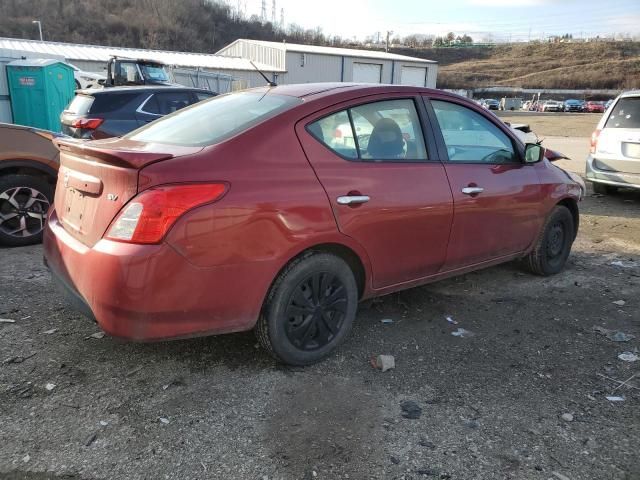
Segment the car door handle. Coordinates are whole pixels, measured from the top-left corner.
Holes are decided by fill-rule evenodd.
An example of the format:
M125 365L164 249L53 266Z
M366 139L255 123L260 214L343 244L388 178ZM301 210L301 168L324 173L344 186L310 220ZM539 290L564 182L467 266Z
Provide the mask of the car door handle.
M349 195L345 196L341 196L337 198L337 203L341 205L354 205L366 203L370 200L370 197L366 195Z
M476 195L482 193L485 189L481 187L465 187L461 190L463 194L468 195Z

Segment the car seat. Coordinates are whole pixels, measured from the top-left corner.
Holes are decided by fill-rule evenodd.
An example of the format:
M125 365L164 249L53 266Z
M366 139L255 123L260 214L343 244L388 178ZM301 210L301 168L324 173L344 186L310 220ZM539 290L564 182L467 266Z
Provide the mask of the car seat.
M376 124L371 134L367 148L367 152L370 157L374 159L381 159L398 158L402 156L404 152L404 139L400 127L393 119L387 118L382 118Z

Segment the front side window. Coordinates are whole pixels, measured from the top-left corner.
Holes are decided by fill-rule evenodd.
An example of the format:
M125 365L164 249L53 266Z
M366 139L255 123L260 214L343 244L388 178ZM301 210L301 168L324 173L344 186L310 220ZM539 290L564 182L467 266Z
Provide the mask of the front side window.
M449 161L454 162L464 162L498 164L511 163L521 163L509 137L490 121L482 115L469 108L453 103L441 101L431 101L436 116L446 145Z
M138 84L142 83L142 79L140 77L137 63L121 62L116 65L116 69L115 73L116 83L123 84Z
M250 91L217 96L207 101L198 103L158 120L127 135L124 137L135 141L162 143L187 146L206 146L221 142L287 110L301 103L300 99L294 97L257 91Z
M428 159L419 118L413 100L407 99L399 99L363 104L325 117L309 125L308 129L311 134L336 153L348 159L357 159L363 161L385 161L390 162L423 161Z

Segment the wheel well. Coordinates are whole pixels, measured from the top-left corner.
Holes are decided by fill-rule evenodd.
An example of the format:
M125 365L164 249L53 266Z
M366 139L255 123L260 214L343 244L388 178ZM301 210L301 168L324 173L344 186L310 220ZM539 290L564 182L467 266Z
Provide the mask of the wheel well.
M358 289L359 299L364 293L366 282L366 275L364 266L359 256L351 249L341 244L327 243L329 244L320 244L309 248L301 252L290 260L283 267L275 278L277 279L282 271L284 271L291 262L312 253L329 253L338 256L346 262L352 271L354 275Z
M574 199L566 198L561 201L558 204L566 207L571 213L573 218L574 224L574 240L577 235L579 227L579 211L577 203Z
M35 167L19 165L17 166L12 166L4 168L0 168L0 175L2 176L15 174L20 175L28 175L40 178L44 180L53 185L56 181L56 177L45 171Z

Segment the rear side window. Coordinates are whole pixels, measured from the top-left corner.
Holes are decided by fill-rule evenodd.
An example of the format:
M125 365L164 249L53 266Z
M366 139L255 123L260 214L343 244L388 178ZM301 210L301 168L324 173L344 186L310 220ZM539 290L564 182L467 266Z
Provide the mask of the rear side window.
M165 92L161 93L156 93L146 102L141 110L147 113L158 115L168 115L188 106L193 103L190 92Z
M610 115L605 125L605 128L640 128L640 97L628 97L626 98L622 98L613 105Z
M91 114L103 114L118 111L139 96L139 93L119 93L115 94L110 93L106 94L99 94L95 95L95 99L89 111Z
M299 98L262 92L250 91L218 96L208 101L195 104L185 109L165 117L131 133L124 137L137 141L162 143L187 146L202 146L211 145L225 140L301 103Z
M436 116L447 148L449 161L454 162L486 163L490 164L521 163L515 151L510 138L488 119L471 109L458 104L442 101L431 101Z
M73 114L80 115L84 115L88 113L94 101L94 97L86 95L76 95L67 108L66 111Z
M332 114L308 125L308 131L317 139L330 149L344 158L365 161L384 161L388 162L423 161L428 159L419 118L413 100L409 99L398 99L365 104Z

